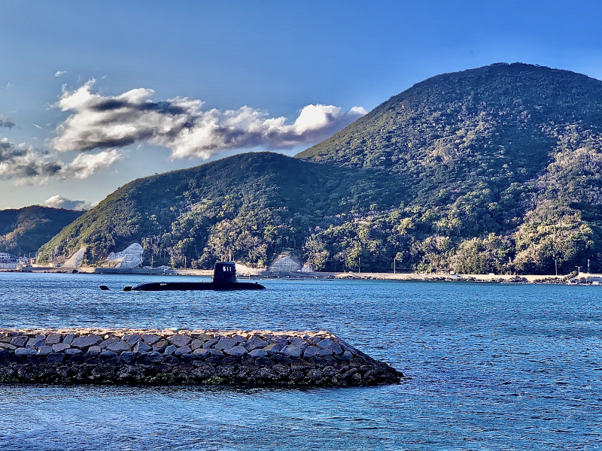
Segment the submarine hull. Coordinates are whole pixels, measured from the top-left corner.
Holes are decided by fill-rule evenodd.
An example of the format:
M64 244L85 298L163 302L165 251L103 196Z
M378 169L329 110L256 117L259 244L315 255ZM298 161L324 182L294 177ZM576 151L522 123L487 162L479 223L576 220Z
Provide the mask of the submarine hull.
M265 287L257 283L241 282L227 282L223 283L209 282L157 282L153 283L148 283L139 285L130 289L133 291L207 291L211 290L216 291L258 290L266 289Z

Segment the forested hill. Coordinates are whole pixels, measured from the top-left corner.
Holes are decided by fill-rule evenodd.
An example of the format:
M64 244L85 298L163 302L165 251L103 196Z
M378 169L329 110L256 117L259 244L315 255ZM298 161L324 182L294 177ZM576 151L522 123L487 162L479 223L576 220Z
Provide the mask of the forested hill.
M37 206L32 206L20 209L0 210L0 252L7 252L17 255L33 255L45 243L58 233L67 225L83 214L83 212Z
M602 253L601 172L602 82L576 73L523 64L497 64L486 67L433 77L397 95L329 139L297 155L296 159L267 153L241 155L191 169L138 180L120 189L64 230L40 251L46 256L53 250L68 256L85 244L91 263L134 242L142 242L149 257L179 265L185 260L203 268L231 252L237 261L263 266L284 249L321 270L360 270L389 271L397 258L397 267L422 271L553 273L556 261L560 272L567 272L591 259L596 270Z
M111 251L120 250L135 242L141 243L145 249L145 263L182 265L186 262L194 267L211 268L215 261L226 259L232 253L233 258L248 264L262 266L268 264L274 256L285 248L301 252L314 229L328 228L333 223L341 224L368 213L375 203L393 209L400 195L398 185L386 181L387 177L372 171L336 168L306 162L274 153L264 152L242 154L196 167L136 180L121 188L66 228L40 249L40 259L47 260L52 252L65 258L85 246L87 263L102 261Z
M500 64L433 77L418 84L389 100L329 139L297 155L300 159L344 167L370 168L398 176L399 183L405 187L408 204L397 212L380 216L372 221L386 221L407 244L403 246L402 259L425 270L443 267L464 271L485 272L489 271L554 272L554 259L565 273L589 259L600 261L602 142L602 82L580 74L537 66L517 63Z

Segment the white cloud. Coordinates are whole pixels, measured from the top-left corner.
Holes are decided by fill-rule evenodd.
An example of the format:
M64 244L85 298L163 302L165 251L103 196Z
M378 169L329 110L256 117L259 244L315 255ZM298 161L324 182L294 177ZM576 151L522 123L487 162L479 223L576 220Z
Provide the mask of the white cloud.
M0 179L15 180L17 184L23 184L32 183L43 184L52 179L62 180L67 179L84 179L89 177L97 171L110 167L120 159L119 153L115 150L103 151L97 154L79 154L73 161L66 163L58 159L56 155L49 152L42 151L34 147L23 144L14 145L5 138L1 138L0 143Z
M88 210L94 207L96 204L88 201L78 200L74 200L68 199L59 195L54 195L46 200L44 203L44 206L54 208L61 208L71 210Z
M59 77L67 73L67 71L57 71L54 75L55 77Z
M14 86L15 85L10 82L8 82L6 86L6 89L10 89L14 87Z
M303 108L294 123L288 125L285 117L269 118L267 114L247 106L234 110L202 110L203 101L179 97L160 102L150 101L154 91L142 88L134 89L117 96L106 96L92 92L93 79L76 90L64 91L56 105L60 110L74 112L57 127L57 136L52 142L55 149L60 151L89 150L97 148L123 147L141 141L171 149L173 158L197 157L206 160L219 151L260 147L271 149L284 149L320 142L367 112L361 107L355 107L346 112L342 108L330 105L309 105Z

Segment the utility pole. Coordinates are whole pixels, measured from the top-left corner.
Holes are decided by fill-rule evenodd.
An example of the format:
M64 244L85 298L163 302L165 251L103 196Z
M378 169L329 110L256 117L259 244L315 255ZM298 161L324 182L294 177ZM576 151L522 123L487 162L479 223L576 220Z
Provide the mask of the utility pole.
M394 274L396 274L396 261L395 257L393 261L394 265Z
M557 277L558 275L557 260L556 258L555 260L555 271Z
M186 269L187 265L187 258L188 257L184 256L184 269Z
M581 275L580 274L580 268L583 266L576 266L576 267L578 270L578 275L577 276Z
M358 272L361 273L361 257L358 257L359 261L358 268Z
M590 259L587 260L588 264L588 276L590 273Z
M153 269L154 265L154 252L151 256L151 269Z

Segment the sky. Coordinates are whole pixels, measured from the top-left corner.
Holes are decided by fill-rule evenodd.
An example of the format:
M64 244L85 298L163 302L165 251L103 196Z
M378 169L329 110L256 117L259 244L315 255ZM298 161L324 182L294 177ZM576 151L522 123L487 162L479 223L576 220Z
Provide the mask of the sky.
M602 1L376 1L238 1L206 2L102 1L2 1L0 9L0 210L37 204L63 208L89 208L121 186L140 177L193 166L242 152L268 150L293 155L328 137L394 95L431 76L502 62L523 62L570 70L602 80Z

